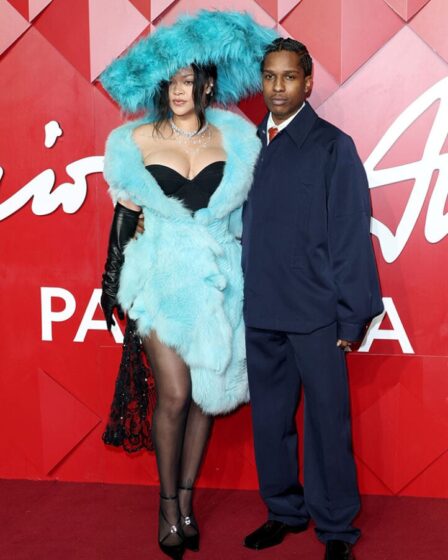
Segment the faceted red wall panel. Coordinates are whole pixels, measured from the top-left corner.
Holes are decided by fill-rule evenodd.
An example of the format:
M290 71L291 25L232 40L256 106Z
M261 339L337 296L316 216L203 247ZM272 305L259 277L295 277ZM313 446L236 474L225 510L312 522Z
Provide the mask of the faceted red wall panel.
M0 0L0 293L2 357L0 375L0 408L4 415L0 430L3 452L0 461L0 477L157 484L154 455L141 452L132 457L102 444L101 436L107 416L120 354L120 332L107 334L99 306L99 288L113 206L101 175L104 144L108 132L122 121L121 113L95 81L105 66L140 35L175 19L180 13L210 6L201 0ZM354 445L361 491L367 493L448 497L448 293L444 285L447 264L448 122L448 3L440 0L241 0L237 6L252 13L257 20L308 44L315 61L314 86L310 102L321 115L353 135L369 177L374 214L372 230L387 313L373 322L360 350L348 357L352 402ZM250 411L248 405L232 415L217 420L201 478L202 486L257 488L251 436ZM263 117L263 101L259 98L242 102L239 109L255 122ZM216 8L235 7L231 0L215 0Z

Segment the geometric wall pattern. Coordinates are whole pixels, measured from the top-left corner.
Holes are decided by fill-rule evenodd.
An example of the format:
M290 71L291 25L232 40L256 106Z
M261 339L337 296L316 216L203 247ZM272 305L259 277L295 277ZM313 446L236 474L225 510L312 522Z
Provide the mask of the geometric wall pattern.
M2 358L0 377L0 409L4 414L0 432L5 451L0 462L0 477L156 484L155 456L144 452L131 457L102 445L101 434L107 417L121 346L105 330L97 298L112 210L101 173L101 158L107 133L122 121L122 115L96 80L107 64L141 36L185 13L208 7L248 10L258 21L307 44L315 61L314 85L310 102L320 115L346 130L354 139L369 176L376 229L373 235L383 294L392 303L367 352L356 352L348 357L352 403L354 447L362 493L448 497L448 318L446 212L448 173L448 2L441 0L251 0L206 2L195 0L0 0L0 237L0 291ZM251 436L250 409L247 405L231 416L217 420L200 481L203 486L253 488L257 485ZM238 109L256 123L265 114L261 96L243 101ZM45 126L52 122L62 131L50 147L45 141Z

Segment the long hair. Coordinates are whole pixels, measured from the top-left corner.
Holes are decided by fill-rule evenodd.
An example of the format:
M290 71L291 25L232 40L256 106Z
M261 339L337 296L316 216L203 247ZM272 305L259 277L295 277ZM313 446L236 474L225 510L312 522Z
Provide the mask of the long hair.
M200 65L193 63L191 66L194 73L193 98L195 113L198 120L198 132L206 123L205 110L211 102L212 98L216 95L217 73L217 69L215 65ZM163 123L167 121L171 116L171 110L169 104L169 82L163 81L155 98L154 104L156 120L154 124L154 131L158 134ZM213 82L211 93L204 95L205 89L211 79Z

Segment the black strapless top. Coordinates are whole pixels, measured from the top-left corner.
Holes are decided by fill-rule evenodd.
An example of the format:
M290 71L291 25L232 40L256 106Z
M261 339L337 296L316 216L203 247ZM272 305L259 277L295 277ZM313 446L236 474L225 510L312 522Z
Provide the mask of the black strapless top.
M185 177L178 172L168 166L157 164L146 165L146 168L154 177L166 196L174 197L183 202L186 207L193 212L208 206L209 201L222 179L224 171L225 161L217 161L208 165L204 168L191 180Z

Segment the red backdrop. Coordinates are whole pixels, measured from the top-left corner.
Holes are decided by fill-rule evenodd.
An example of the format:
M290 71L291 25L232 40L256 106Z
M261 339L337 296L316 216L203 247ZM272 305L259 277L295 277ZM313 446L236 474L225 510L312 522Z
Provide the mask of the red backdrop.
M155 457L145 452L131 457L102 445L101 436L111 397L120 353L120 331L112 338L106 331L97 302L112 208L101 173L103 148L107 133L122 121L120 113L95 80L107 63L140 35L184 12L206 7L247 9L261 22L308 44L316 63L314 90L310 101L320 114L353 135L369 175L374 212L372 229L387 313L374 322L360 350L349 357L355 447L361 492L370 493L448 497L448 323L445 281L448 224L445 213L448 184L448 33L448 3L444 0L253 0L205 2L182 0L0 0L0 307L1 311L0 436L2 444L0 467L1 477L156 484ZM256 475L252 450L249 406L217 421L200 482L202 486L256 488ZM241 104L240 109L256 122L264 114L260 99Z

